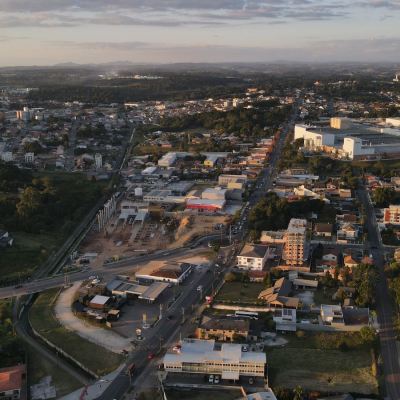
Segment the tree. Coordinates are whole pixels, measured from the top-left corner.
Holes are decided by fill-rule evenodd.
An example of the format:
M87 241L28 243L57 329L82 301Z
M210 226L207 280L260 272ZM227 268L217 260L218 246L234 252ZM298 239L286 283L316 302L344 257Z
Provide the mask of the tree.
M356 300L357 304L362 307L369 306L373 305L375 302L375 288L371 278L369 274L365 274L365 276L358 288L358 296Z
M227 273L225 276L225 281L228 282L232 282L236 281L236 276L232 273Z
M235 332L232 336L232 338L234 341L242 343L246 341L246 337L240 334L236 333Z
M245 270L242 274L241 279L242 282L248 282L249 280L248 272L246 271Z
M28 217L32 215L40 206L42 201L40 193L36 188L32 187L28 187L20 197L20 201L17 205L17 210L20 215L24 217Z
M305 305L303 301L302 303L300 300L299 305L300 309L303 309Z
M303 400L306 394L305 390L300 386L297 386L293 391L294 395L295 393L294 400Z
M218 253L220 249L220 245L214 245L212 249L213 249L213 252Z
M372 341L375 339L375 335L376 331L372 328L368 326L365 326L361 328L360 333L361 336L364 341Z
M271 277L269 273L268 273L264 276L263 281L263 282L267 289L271 287Z
M380 187L376 188L374 193L375 201L378 206L384 207L388 207L392 201L395 195L395 190L392 188L388 187L384 187L384 188Z
M278 400L291 400L291 395L290 391L287 388L279 386L272 389L277 399Z
M349 281L350 271L349 267L345 266L342 270L341 272L342 282L345 287L347 286Z

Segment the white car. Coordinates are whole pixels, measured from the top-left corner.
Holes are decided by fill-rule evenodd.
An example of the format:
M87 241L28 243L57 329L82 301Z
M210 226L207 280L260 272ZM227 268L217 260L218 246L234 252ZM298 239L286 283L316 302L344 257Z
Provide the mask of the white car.
M91 280L95 279L98 279L98 276L89 276L88 280L89 279L93 279Z
M197 291L199 291L203 288L202 287L201 285L197 287Z
M219 382L219 375L216 375L214 379L214 383L218 384Z
M243 352L248 352L248 347L247 346L243 346L242 349Z
M94 279L92 282L92 284L96 284L100 282L100 280L98 279Z

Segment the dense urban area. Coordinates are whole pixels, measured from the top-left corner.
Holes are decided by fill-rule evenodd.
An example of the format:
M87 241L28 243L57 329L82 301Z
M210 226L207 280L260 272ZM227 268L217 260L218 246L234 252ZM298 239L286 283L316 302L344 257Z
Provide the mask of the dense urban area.
M133 66L129 65L0 68L0 399L126 400L181 399L206 399L323 400L400 399L400 66L393 64L336 64L331 65L259 64Z

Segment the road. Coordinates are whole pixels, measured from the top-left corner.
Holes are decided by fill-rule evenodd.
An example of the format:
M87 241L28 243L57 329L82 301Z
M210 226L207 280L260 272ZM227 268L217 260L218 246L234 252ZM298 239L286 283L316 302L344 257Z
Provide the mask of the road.
M391 300L388 292L387 277L385 276L383 254L387 252L382 243L377 224L373 207L365 187L358 187L357 194L360 201L365 207L365 211L367 216L366 222L369 234L370 252L373 256L375 265L379 268L379 274L380 280L376 287L376 304L380 333L380 341L384 374L385 375L388 399L391 400L396 400L400 399L400 369L398 356L392 321L393 313Z

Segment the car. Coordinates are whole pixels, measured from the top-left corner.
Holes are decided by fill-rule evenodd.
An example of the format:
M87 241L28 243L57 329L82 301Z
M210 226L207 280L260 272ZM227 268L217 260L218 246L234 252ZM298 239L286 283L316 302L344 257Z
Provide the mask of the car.
M123 348L120 352L120 353L125 355L128 354L128 351L124 349Z
M214 381L214 383L218 384L219 382L219 377L220 376L216 375Z
M252 385L253 385L254 382L252 378L249 378L249 384Z
M243 352L248 352L248 347L247 346L243 346L242 349Z
M173 351L180 351L181 347L182 346L178 344L174 346Z
M203 382L207 382L208 378L207 375L204 375L203 378Z
M172 288L172 284L168 284L168 288Z
M136 372L136 375L140 375L141 372L139 368Z
M21 285L17 285L13 288L18 289L24 287Z
M200 284L197 288L197 291L199 291L203 288L202 287Z
M218 255L218 259L221 259L222 257L222 255Z
M211 375L209 377L209 383L213 383L214 381L214 377L215 376Z
M168 252L163 254L165 256L167 256L171 253Z
M100 280L98 279L94 279L92 282L92 284L96 284L100 282Z
M149 360L150 358L150 360L154 358L155 354L154 353L150 353L148 357Z
M95 279L98 279L98 276L96 276L92 275L91 277L90 275L88 279L93 279L91 280Z
M168 321L173 319L173 315L168 315L167 319Z
M91 283L87 285L86 284L86 289L91 289L93 287Z

